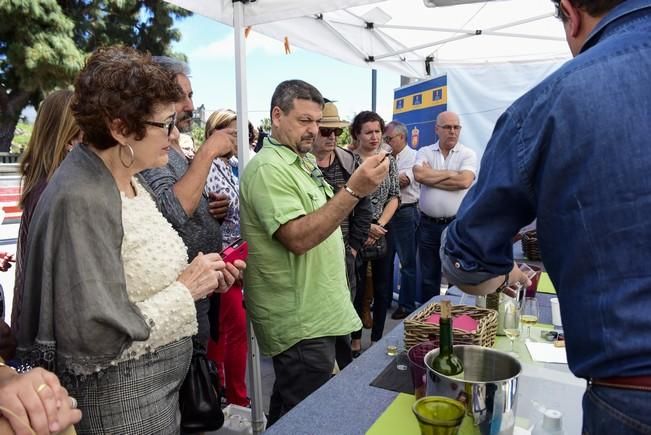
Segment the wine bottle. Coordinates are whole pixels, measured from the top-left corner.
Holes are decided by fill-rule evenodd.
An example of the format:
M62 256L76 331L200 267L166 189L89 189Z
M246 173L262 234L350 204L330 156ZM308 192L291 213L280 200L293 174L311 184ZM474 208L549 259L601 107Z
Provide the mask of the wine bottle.
M463 365L460 359L453 353L453 338L451 322L451 305L449 301L441 301L441 314L439 320L440 338L439 349L439 353L435 358L432 364L434 370L439 373L448 376L456 376L463 372Z

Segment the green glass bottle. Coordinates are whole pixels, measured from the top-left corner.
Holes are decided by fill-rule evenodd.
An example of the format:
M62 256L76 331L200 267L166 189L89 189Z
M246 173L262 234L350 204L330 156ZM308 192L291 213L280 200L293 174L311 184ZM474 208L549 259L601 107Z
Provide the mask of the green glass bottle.
M434 371L447 376L456 376L463 372L463 365L460 359L453 353L453 338L451 322L451 305L449 301L441 301L441 313L439 321L440 336L439 353L432 363Z

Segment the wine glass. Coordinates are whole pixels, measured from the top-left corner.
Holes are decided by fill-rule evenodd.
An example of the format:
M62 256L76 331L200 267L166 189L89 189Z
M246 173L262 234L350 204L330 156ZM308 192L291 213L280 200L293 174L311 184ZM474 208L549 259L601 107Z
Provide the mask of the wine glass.
M538 300L534 297L526 297L523 303L521 311L520 322L528 327L527 333L527 337L531 336L530 332L531 326L537 323L539 315Z
M520 313L517 304L510 302L505 305L504 310L504 321L503 326L505 335L509 338L511 345L509 353L511 356L518 357L518 354L514 350L514 342L520 335L520 331L519 327L520 321Z

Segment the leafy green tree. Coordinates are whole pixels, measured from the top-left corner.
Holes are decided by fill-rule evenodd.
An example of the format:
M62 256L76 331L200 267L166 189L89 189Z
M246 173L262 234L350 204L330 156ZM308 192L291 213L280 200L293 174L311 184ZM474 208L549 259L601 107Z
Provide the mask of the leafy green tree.
M344 147L351 143L352 141L352 137L350 133L349 128L344 128L342 133L341 135L337 137L337 145Z
M80 69L85 55L98 47L119 43L158 55L168 55L184 59L183 55L171 52L171 43L180 39L180 32L173 27L174 19L190 16L191 12L159 0L0 0L0 151L8 151L21 112L28 104L36 107L46 93L54 89L70 86L76 74Z
M203 144L204 141L205 127L195 123L192 127L191 135L194 141L195 147L197 147L202 144Z
M271 132L271 119L268 117L264 117L266 118L261 119L259 127L261 127L264 132L270 134Z
M61 8L55 0L32 1L26 0L1 0L0 5L0 151L8 151L18 121L23 108L30 104L36 105L40 100L44 92L69 83L82 65L83 55L72 40L74 23L62 13Z

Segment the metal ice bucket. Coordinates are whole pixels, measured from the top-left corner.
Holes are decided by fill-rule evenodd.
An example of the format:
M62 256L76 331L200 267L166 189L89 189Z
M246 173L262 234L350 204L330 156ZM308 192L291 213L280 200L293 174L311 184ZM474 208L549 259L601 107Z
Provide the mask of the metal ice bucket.
M462 430L469 426L473 426L473 433L479 433L483 435L503 434L512 434L515 426L518 380L522 367L518 360L508 354L480 346L466 345L456 345L453 352L460 358L464 366L464 372L456 377L449 377L436 372L432 367L433 360L439 354L439 349L432 350L425 356L425 363L428 370L426 396L444 396L463 402L466 406L466 416L462 425Z

